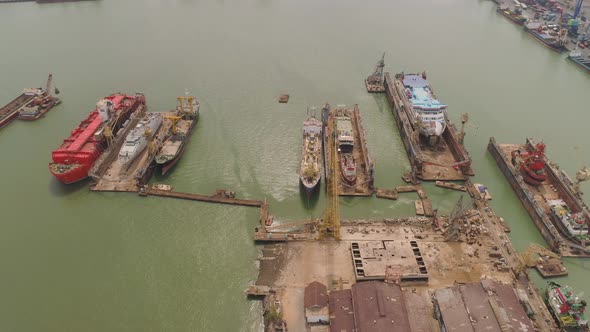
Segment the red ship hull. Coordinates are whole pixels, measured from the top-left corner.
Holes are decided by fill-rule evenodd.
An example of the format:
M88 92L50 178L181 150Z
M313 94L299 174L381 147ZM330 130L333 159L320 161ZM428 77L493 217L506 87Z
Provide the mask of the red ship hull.
M67 172L58 173L51 169L55 163L51 163L49 167L51 173L61 182L65 184L70 184L86 179L88 176L88 172L92 165L90 164L84 165L80 165L74 168Z
M106 146L106 140L102 131L107 125L111 130L114 136L133 112L137 111L140 107L145 105L145 97L140 94L133 96L122 94L114 94L103 99L109 103L110 111L110 117L104 122L99 114L98 109L93 110L72 132L70 136L63 142L61 146L52 153L52 161L49 165L50 172L60 181L66 184L70 184L87 178L89 170L101 154Z

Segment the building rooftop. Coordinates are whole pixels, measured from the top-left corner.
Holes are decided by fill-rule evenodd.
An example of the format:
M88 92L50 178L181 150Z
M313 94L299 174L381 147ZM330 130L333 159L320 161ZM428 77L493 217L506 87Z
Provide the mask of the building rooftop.
M329 297L330 319L330 332L355 332L355 326L352 299L352 293L350 289L346 290L334 291L330 292Z
M304 306L307 310L307 308L320 308L328 306L328 300L327 287L324 285L316 281L314 281L307 285L304 292Z
M355 283L352 287L353 306L356 324L356 332L386 332L407 332L411 330L402 290L399 285L375 281Z

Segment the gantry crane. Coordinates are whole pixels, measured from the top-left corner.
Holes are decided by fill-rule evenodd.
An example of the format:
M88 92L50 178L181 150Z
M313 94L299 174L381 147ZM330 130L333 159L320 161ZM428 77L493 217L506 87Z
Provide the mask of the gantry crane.
M334 116L328 116L328 121L332 122L325 128L330 132L327 128L331 125L331 133L328 137L328 146L325 147L330 157L329 159L330 163L326 163L326 175L327 197L326 209L323 214L321 227L319 235L321 240L322 239L332 236L335 240L341 240L340 229L339 200L339 173L336 136L336 121Z

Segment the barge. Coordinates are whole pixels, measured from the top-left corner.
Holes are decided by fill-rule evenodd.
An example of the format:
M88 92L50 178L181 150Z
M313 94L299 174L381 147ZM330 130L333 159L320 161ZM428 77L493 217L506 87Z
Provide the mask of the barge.
M537 21L532 21L524 24L525 30L526 31L537 40L552 50L560 53L567 50L565 44L566 40L565 35L566 37L567 30L563 29L557 32L552 30L542 23Z
M578 171L576 184L571 180L567 174L546 158L544 153L545 145L541 143L537 143L531 139L527 139L524 145L510 144L500 144L492 137L489 142L488 149L547 243L552 250L566 257L590 257L590 237L588 233L588 223L590 219L588 208L581 198L581 193L579 189L579 182L587 180L590 176L590 171Z
M49 74L47 84L45 89L41 88L32 88L24 89L22 93L16 98L0 109L0 128L5 126L18 117L20 120L37 120L56 105L60 103L60 100L51 94L51 90L52 74ZM59 90L55 88L55 93L58 94Z
M369 76L365 80L365 85L368 93L381 93L385 92L384 80L383 75L383 70L385 65L384 60L385 53L383 53L382 57L376 64L374 72Z
M474 175L471 165L471 159L462 142L463 132L459 132L447 116L446 105L438 103L436 110L432 110L434 120L427 119L429 127L432 131L432 135L424 136L424 121L415 117L416 108L408 96L408 84L418 85L427 84L425 74L415 75L396 74L395 79L391 79L390 75L386 72L385 79L386 95L412 167L411 174L412 178L428 181L440 180L445 181L466 180L468 176ZM425 113L422 118L430 116L432 102L421 107L421 111ZM404 80L408 76L415 78L410 82ZM442 129L440 135L436 137L437 129Z
M163 175L169 171L183 155L189 142L199 118L199 114L200 104L194 96L187 96L183 97L178 97L178 104L175 116L168 117L172 122L172 128L171 135L164 141L163 145L155 157L156 164L161 165L161 174Z
M327 172L332 162L330 155L325 149L330 146L329 141L331 135L335 135L336 138L338 162L339 167L337 171L340 178L338 182L339 188L339 194L343 196L369 196L373 194L374 190L374 163L371 159L368 153L364 129L361 122L359 109L357 104L352 108L348 108L341 106L331 109L330 105L326 104L322 110L322 123L324 154L324 165L326 179L334 175Z

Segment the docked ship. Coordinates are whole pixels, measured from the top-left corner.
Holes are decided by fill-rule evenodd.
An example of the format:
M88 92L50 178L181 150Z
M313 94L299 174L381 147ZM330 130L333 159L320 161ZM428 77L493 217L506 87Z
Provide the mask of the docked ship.
M164 174L175 165L177 161L181 158L190 140L193 130L196 125L199 118L199 110L200 106L195 97L189 96L184 97L179 97L175 115L171 119L173 123L171 135L166 139L155 158L156 163L161 166L161 173Z
M511 10L505 5L501 5L497 8L497 12L498 12L510 20L514 23L522 26L527 20L527 18L522 15L522 11L521 10L517 8L513 10Z
M109 96L98 102L96 107L71 133L69 137L65 139L59 148L52 152L52 161L49 165L49 170L58 180L66 184L77 182L86 178L90 168L106 147L109 139L116 136L119 131L127 124L129 118L132 114L145 106L145 98L142 94L130 95L117 93Z
M322 122L316 118L315 113L312 112L311 116L303 122L303 134L302 155L299 175L300 173L300 181L309 196L315 191L321 181L322 149Z
M579 294L574 294L573 289L568 286L562 286L550 280L545 291L544 296L547 307L562 329L582 331L588 331L588 320L585 315L585 311L587 304L586 300L581 299Z
M438 101L427 79L426 73L420 74L402 74L401 81L404 87L404 93L403 97L411 106L412 110L409 115L412 123L417 127L420 134L425 137L429 145L434 146L441 140L441 137L447 126L445 112L447 106Z
M136 126L128 134L119 152L118 159L119 163L125 166L130 165L135 158L145 149L149 142L162 124L163 117L161 113L147 113Z
M590 72L590 57L584 57L581 52L577 47L576 49L571 52L568 56L568 59L572 61L583 68L587 71Z
M336 115L336 139L338 150L339 166L342 178L347 184L351 185L355 183L357 178L357 166L353 155L354 145L354 134L350 117L344 109L341 114Z
M488 148L529 214L551 248L563 256L574 257L590 257L590 235L588 231L588 224L590 220L590 214L586 205L581 198L580 183L590 179L590 171L585 168L577 172L575 182L562 170L558 169L556 165L549 161L545 154L545 144L528 139L524 145L506 144L498 144L491 138Z
M524 24L525 29L529 34L542 43L546 46L553 50L558 52L562 52L566 50L566 46L565 48L567 29L562 29L556 32L552 30L544 24L538 21L529 21Z

